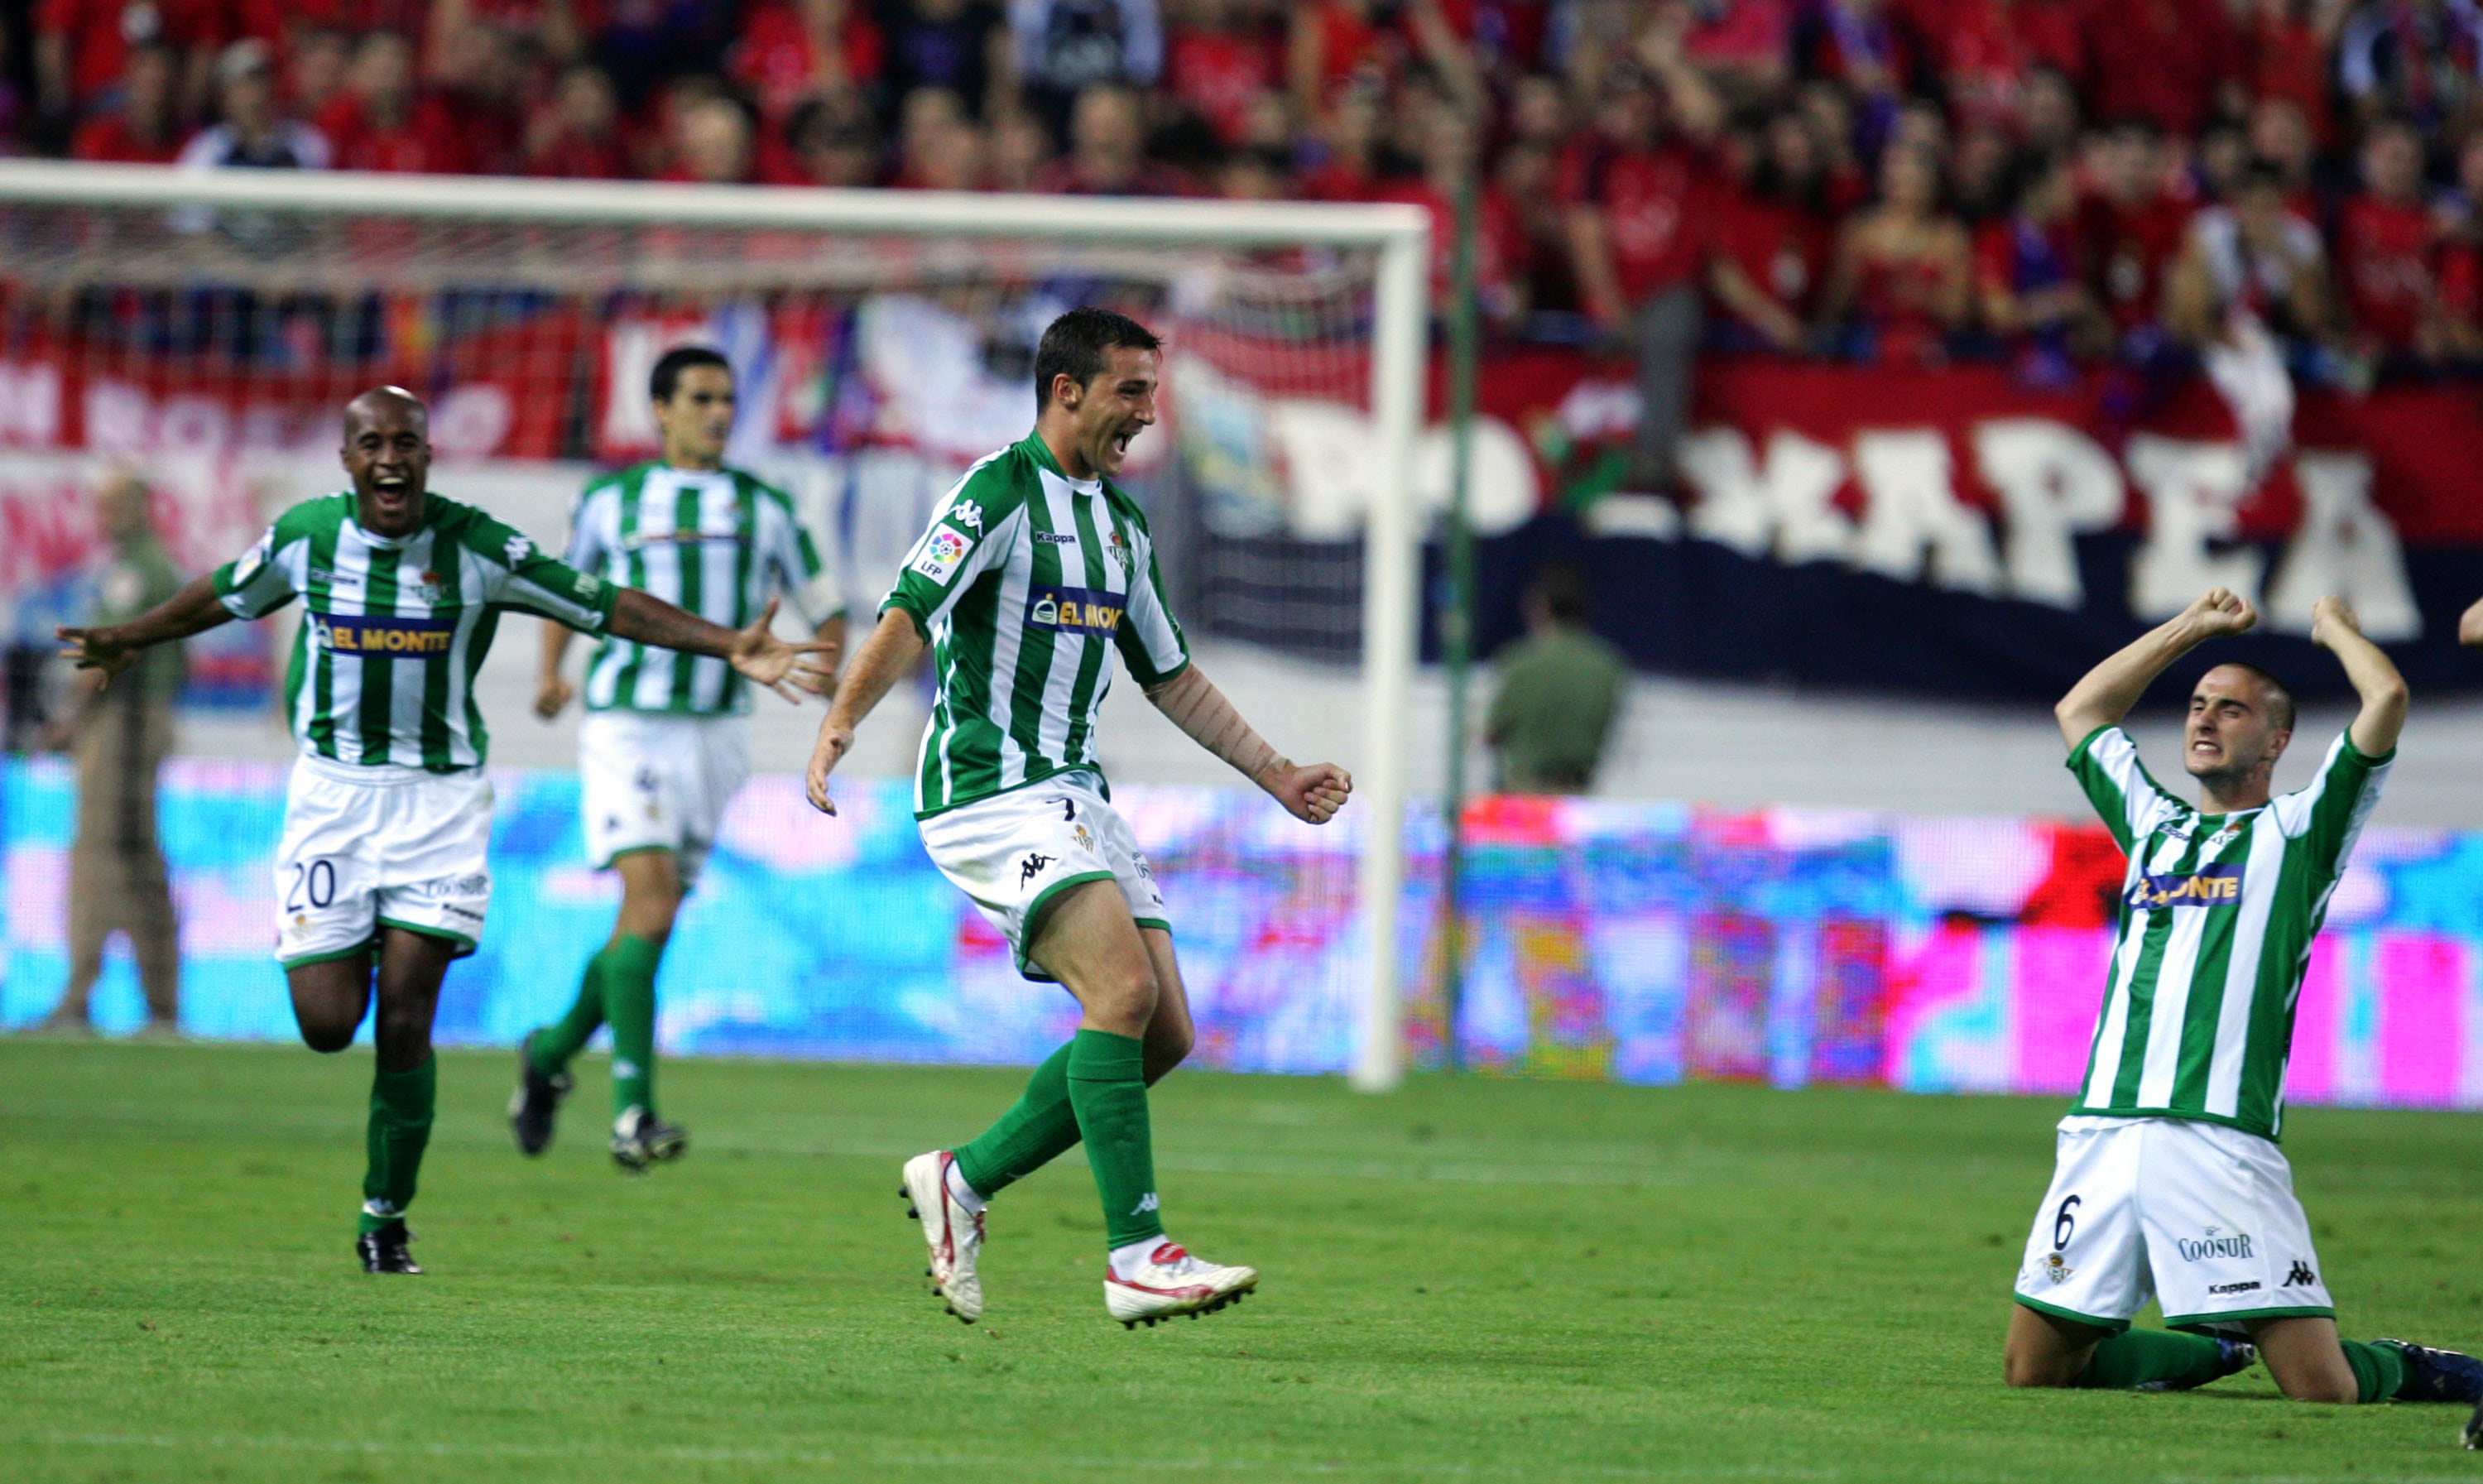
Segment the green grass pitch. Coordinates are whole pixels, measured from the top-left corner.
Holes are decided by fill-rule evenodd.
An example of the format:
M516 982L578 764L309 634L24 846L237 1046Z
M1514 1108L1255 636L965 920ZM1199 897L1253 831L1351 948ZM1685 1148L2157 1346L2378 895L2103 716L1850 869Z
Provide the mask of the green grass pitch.
M1100 1309L1101 1224L1082 1159L1062 1160L995 1207L985 1325L961 1327L923 1291L919 1242L894 1192L902 1156L972 1133L1017 1092L1018 1072L671 1061L664 1102L696 1135L688 1158L639 1180L616 1173L601 1151L602 1071L590 1065L560 1142L538 1163L514 1153L501 1119L510 1057L447 1055L439 1126L414 1221L425 1278L368 1279L349 1257L369 1053L321 1059L298 1048L0 1043L0 1478L242 1480L1212 1479L2483 1480L2483 1457L2456 1450L2451 1408L2313 1409L2283 1402L2259 1369L2188 1396L2010 1392L1996 1379L2014 1260L2047 1178L2053 1101L1702 1086L1661 1090L1430 1077L1378 1100L1328 1081L1183 1073L1156 1098L1161 1181L1175 1235L1266 1275L1251 1303L1203 1320L1124 1333ZM2470 1117L2303 1110L2287 1140L2349 1335L2483 1343L2483 1123Z

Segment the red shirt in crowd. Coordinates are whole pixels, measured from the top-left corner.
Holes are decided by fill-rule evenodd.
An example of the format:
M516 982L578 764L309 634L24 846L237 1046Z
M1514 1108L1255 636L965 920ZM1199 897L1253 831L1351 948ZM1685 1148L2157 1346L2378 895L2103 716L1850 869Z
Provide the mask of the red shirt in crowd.
M2411 349L2437 289L2434 263L2436 236L2432 215L2419 203L2390 201L2364 196L2348 199L2337 218L2337 259L2344 298L2355 326L2392 349Z
M2161 316L2162 286L2167 270L2185 247L2190 212L2184 204L2162 197L2131 208L2100 194L2082 198L2076 221L2080 253L2095 296L2120 331L2156 322Z
M1834 243L1832 228L1822 213L1736 188L1714 193L1714 255L1736 266L1751 284L1804 322L1812 317L1830 264Z
M175 159L184 139L175 131L169 131L163 139L151 143L139 137L123 114L113 112L89 119L78 127L71 140L69 154L74 159L109 163L141 164L170 164Z
M2089 100L2095 119L2142 118L2175 137L2189 138L2211 117L2219 88L2241 75L2240 43L2222 0L2083 0L2083 27L2088 53L2101 63L2095 69Z
M885 38L861 6L851 7L841 27L836 56L823 58L791 6L780 3L754 10L747 18L732 55L732 74L751 91L763 114L780 119L830 81L839 80L859 90L877 80L887 59Z
M346 93L332 101L315 121L330 143L334 169L413 173L464 173L476 166L465 133L452 109L437 95L418 96L402 120L384 125L375 121L358 97Z
M1530 265L1533 249L1522 219L1504 190L1487 182L1478 194L1476 278L1479 296L1487 312L1502 312L1514 304L1514 285ZM1436 300L1446 300L1455 285L1456 215L1455 199L1419 176L1381 181L1359 199L1422 206L1430 216L1432 252L1431 292Z
M1601 212L1620 293L1631 304L1697 277L1704 267L1711 233L1698 209L1706 193L1706 171L1699 157L1682 146L1628 146L1598 136L1574 144L1562 154L1556 193L1566 207L1594 206Z
M178 48L221 45L230 38L227 9L216 0L36 0L33 20L38 37L62 37L67 42L71 102L80 108L121 76L131 42L153 40Z
M1231 147L1244 139L1250 102L1260 92L1280 86L1278 57L1264 36L1253 33L1176 26L1166 41L1164 80L1168 93L1188 105L1209 123L1221 143Z
M1313 0L1316 6L1315 23L1321 40L1321 97L1330 97L1337 87L1359 76L1394 84L1418 49L1411 19L1402 15L1374 23L1374 6L1345 3L1341 0ZM1451 30L1462 38L1473 35L1477 0L1438 0L1439 8Z
M2439 290L2443 311L2451 321L2471 328L2483 326L2483 246L2470 242L2451 242L2442 251Z
M2074 80L2085 76L2086 46L2075 13L2059 0L1959 0L1943 10L1944 26L1935 44L1941 71L1963 110L1984 120L2005 123L2016 116L2021 92L2031 68L2047 65Z
M2301 110L2318 145L2324 149L2335 142L2331 103L2331 57L2315 27L2308 20L2289 15L2274 16L2261 10L2252 15L2241 37L2245 82L2253 98L2281 98L2294 102Z

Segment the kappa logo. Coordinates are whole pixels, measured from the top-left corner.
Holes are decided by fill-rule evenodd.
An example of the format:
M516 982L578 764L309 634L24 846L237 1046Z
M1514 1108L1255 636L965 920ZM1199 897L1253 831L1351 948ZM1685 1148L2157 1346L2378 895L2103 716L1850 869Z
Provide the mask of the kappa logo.
M1149 1191L1143 1195L1129 1215L1135 1216L1160 1211L1160 1206L1157 1192Z
M979 533L983 530L984 517L978 505L972 501L961 501L949 512L948 518L960 525Z
M534 555L535 549L531 540L521 533L512 533L503 546L507 565L514 569L521 566Z
M2145 873L2130 887L2126 904L2137 911L2237 904L2240 900L2245 871L2240 861L2203 866L2192 874L2163 873Z
M1036 531L1033 535L1033 540L1038 543L1044 544L1066 545L1075 544L1078 539L1073 533L1051 531Z
M2318 1281L2315 1273L2306 1260L2297 1259L2292 1260L2289 1273L2283 1283L2283 1286L2315 1285Z
M2263 1285L2257 1281L2248 1281L2208 1285L2207 1291L2214 1295L2229 1295L2258 1290Z
M1057 858L1037 853L1029 853L1022 862L1021 871L1021 888L1027 886L1051 864L1055 862Z

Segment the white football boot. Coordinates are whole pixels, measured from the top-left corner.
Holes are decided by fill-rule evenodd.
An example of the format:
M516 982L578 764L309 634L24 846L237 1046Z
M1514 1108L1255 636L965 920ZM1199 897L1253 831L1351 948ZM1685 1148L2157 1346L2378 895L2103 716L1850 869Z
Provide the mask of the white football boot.
M1241 1301L1257 1285L1259 1274L1247 1266L1226 1266L1201 1261L1168 1239L1155 1249L1133 1278L1124 1280L1108 1270L1104 1286L1108 1315L1129 1328L1185 1314L1194 1317Z
M901 1191L909 1203L908 1215L920 1219L928 1251L926 1274L933 1282L934 1292L946 1300L948 1312L970 1325L980 1317L984 1307L976 1261L984 1236L984 1214L967 1210L949 1192L946 1176L955 1157L948 1151L935 1151L913 1157L904 1164Z

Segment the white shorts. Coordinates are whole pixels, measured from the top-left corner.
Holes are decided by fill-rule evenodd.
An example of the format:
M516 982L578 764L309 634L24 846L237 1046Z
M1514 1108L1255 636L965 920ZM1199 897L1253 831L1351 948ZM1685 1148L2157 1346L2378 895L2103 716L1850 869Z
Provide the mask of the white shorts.
M1103 796L1098 778L1083 770L1072 770L1026 786L940 813L921 822L922 840L935 866L973 899L985 917L1007 938L1025 977L1049 983L1053 978L1028 960L1025 934L1053 898L1063 889L1089 881L1116 882L1138 927L1170 930L1171 924L1161 893L1128 824Z
M2168 1327L2241 1332L2241 1320L2299 1316L2334 1317L2333 1303L2320 1275L2306 1216L2293 1192L2289 1167L2275 1142L2229 1126L2188 1120L2071 1116L2059 1125L2056 1173L2030 1234L2015 1291L2018 1302L2032 1309L2117 1331L2125 1329L2151 1295L2159 1299Z
M275 874L278 913L276 958L287 967L346 957L371 942L382 926L393 926L453 941L461 957L472 952L484 927L492 888L488 860L494 796L487 775L479 768L442 775L396 765L360 766L305 755L292 770Z
M605 710L589 712L580 729L581 819L589 859L597 868L607 868L620 854L660 848L675 853L684 889L693 886L710 853L728 805L750 772L747 721L739 715L707 717Z

